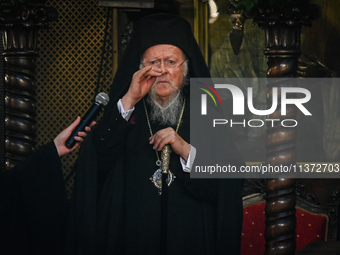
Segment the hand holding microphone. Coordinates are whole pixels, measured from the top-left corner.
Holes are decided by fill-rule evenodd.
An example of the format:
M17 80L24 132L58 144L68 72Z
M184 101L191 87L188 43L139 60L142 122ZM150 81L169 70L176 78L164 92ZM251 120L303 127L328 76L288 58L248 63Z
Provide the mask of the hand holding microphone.
M74 137L78 136L78 132L86 132L85 127L90 125L94 119L95 119L102 108L102 106L104 106L108 104L109 100L109 96L105 93L101 92L96 96L95 101L95 102L90 108L73 131L70 136L69 136L65 142L65 144L66 148L70 149L74 147L78 141Z
M56 147L58 154L60 157L73 151L78 148L83 140L87 135L87 133L91 131L91 127L95 125L96 123L94 120L90 125L85 127L85 132L79 132L77 136L74 137L77 141L77 143L70 149L65 146L65 140L69 137L71 133L81 121L81 118L78 116L75 121L64 130L54 139L54 143Z

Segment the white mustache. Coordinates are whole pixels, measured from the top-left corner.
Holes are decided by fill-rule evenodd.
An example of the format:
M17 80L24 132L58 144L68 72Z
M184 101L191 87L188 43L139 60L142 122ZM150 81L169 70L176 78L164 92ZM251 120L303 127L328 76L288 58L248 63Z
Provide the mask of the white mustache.
M165 81L169 83L171 85L172 85L172 81L168 78L164 78L163 76L163 78L159 77L157 77L153 85L151 86L154 86L158 83L162 81L162 82Z

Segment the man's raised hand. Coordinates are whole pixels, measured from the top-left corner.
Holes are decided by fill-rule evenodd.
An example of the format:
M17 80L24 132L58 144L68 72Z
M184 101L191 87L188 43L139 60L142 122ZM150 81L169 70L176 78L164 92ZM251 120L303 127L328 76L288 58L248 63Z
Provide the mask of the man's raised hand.
M151 87L154 83L157 77L161 76L162 74L162 69L156 67L152 67L150 66L148 67L144 67L138 71L134 73L128 92L124 95L121 101L124 108L126 110L132 109L136 103L140 101L149 91Z

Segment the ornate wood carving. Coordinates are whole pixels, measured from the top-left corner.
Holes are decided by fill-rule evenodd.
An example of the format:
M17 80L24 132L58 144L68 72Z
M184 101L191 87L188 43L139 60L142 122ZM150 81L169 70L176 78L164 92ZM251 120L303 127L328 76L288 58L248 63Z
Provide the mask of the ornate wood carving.
M0 11L0 21L3 32L4 43L5 75L5 117L6 139L5 143L6 155L6 170L10 170L17 162L30 155L34 150L36 133L35 126L35 118L36 114L35 101L35 62L38 56L37 47L37 34L39 29L47 27L48 22L57 20L57 13L56 9L50 7L46 7L41 4L11 5L9 4L2 4Z
M5 102L4 100L5 96L4 79L4 59L0 57L0 108L0 173L4 171L5 167ZM0 33L0 52L3 52L3 42L2 33Z
M268 58L268 63L267 78L282 78L278 81L268 83L268 107L272 106L271 97L273 87L279 87L294 86L283 78L289 78L296 77L296 73L298 65L298 58L300 54L300 35L302 26L311 25L311 20L316 19L320 14L317 6L309 4L307 0L277 0L275 5L271 6L268 1L260 0L256 8L256 12L254 18L254 23L264 30L265 38L265 49L264 53ZM266 186L266 227L265 231L266 245L266 250L265 254L286 255L295 253L296 246L295 239L295 229L296 225L295 210L296 201L295 188L295 179L288 179L283 177L279 179L268 179ZM278 120L275 126L268 125L267 132L267 159L266 163L272 165L288 165L296 163L296 128L284 128ZM296 119L297 109L291 105L287 110L287 115L281 116L280 104L274 113L269 116L269 119Z

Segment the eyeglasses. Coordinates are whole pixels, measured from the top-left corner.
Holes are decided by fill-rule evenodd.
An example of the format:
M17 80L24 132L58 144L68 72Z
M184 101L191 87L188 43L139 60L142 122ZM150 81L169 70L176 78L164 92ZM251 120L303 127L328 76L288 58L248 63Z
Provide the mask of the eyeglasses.
M162 61L166 69L174 69L181 66L187 59L186 57L184 60L184 61L179 64L177 64L177 62L173 60L169 59L162 60L158 59L153 61L150 61L145 64L143 62L143 66L146 67L151 67L149 66L156 67L160 67L161 65L161 63Z

